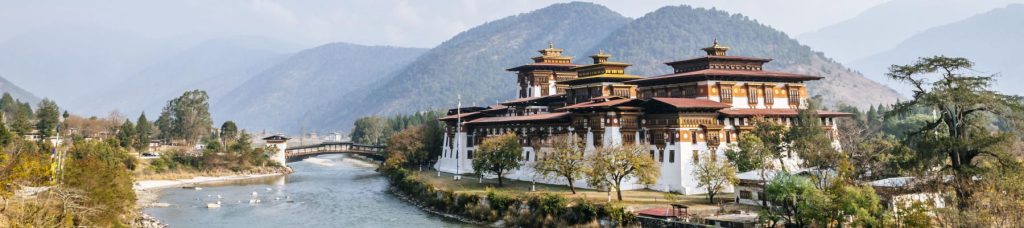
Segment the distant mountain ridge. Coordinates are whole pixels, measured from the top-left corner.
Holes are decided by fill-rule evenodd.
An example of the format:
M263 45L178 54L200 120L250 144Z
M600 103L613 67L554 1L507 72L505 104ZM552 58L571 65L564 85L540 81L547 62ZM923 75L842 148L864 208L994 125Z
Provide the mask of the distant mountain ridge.
M669 68L661 63L696 56L700 48L709 45L716 36L726 44L734 47L733 55L752 55L777 59L768 68L823 76L827 79L810 84L812 95L823 95L828 102L863 106L896 101L898 94L886 87L863 77L811 50L782 33L742 16L715 10L697 9L685 6L665 7L635 20L628 19L598 4L574 2L557 4L528 13L509 17L478 26L456 36L424 54L401 70L381 81L360 90L366 96L345 96L334 101L321 112L309 114L310 123L319 123L321 128L346 128L358 117L374 114L391 114L454 107L457 96L461 94L463 105L487 105L513 98L515 78L513 73L503 70L526 63L551 41L582 63L588 62L585 57L602 48L617 56L612 59L636 64L627 71L649 77L666 72ZM298 130L282 123L287 130Z
M41 100L41 99L32 93L16 85L0 75L0 94L5 93L10 93L12 97L23 102L27 102L34 106L38 104Z
M339 97L363 96L355 92L377 81L406 65L427 50L426 49L383 46L368 46L344 43L332 43L298 52L256 74L240 85L220 97L212 97L212 115L221 121L234 120L251 129L280 129L285 127L300 128L311 123L302 121L309 119L309 113L326 113L334 104L329 102Z
M1019 45L1024 38L1024 30L1011 28L1024 28L1024 4L1014 4L971 17L964 20L926 30L907 39L894 48L850 64L850 66L861 71L867 76L877 81L890 83L901 92L908 93L910 88L894 82L885 76L889 66L895 64L904 65L913 63L917 58L938 55L954 57L966 57L977 64L974 68L978 75L998 74L998 83L993 87L1007 93L1024 95L1024 91L1019 85L1024 84L1024 64L1021 64L1019 55L1024 52L1024 45Z
M843 63L848 64L895 47L908 38L927 29L962 20L995 8L1003 7L1012 3L1024 3L1024 0L892 0L868 9L853 18L821 29L817 31L801 34L796 37L800 42L808 45Z

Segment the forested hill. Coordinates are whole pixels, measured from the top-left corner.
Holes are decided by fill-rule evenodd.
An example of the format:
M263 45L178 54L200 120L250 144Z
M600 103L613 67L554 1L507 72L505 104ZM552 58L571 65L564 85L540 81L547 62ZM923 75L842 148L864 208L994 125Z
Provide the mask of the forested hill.
M0 94L5 93L10 93L12 97L18 100L26 102L34 106L38 103L41 99L30 92L16 85L0 75Z
M313 125L306 121L310 116L305 113L326 113L328 107L343 108L353 108L351 103L328 103L338 98L361 95L354 92L386 77L415 59L427 49L378 46L367 46L344 43L331 43L299 52L257 74L250 79L220 98L214 97L213 113L216 118L223 120L236 120L253 130L265 129L298 131L304 125ZM319 129L336 129L328 126ZM361 107L358 109L368 109L372 107Z
M538 55L537 50L546 48L551 41L556 47L566 49L566 55L576 56L577 60L587 58L585 52L620 27L629 23L629 19L603 6L597 4L573 2L554 5L523 14L508 17L481 25L459 34L426 53L387 80L383 81L367 91L369 95L364 98L349 97L332 104L331 108L321 117L327 125L348 127L358 117L370 114L389 114L450 107L455 105L458 94L462 94L464 105L485 105L514 98L516 76L505 69L531 62L530 58Z
M615 60L635 64L628 70L635 74L652 76L670 73L671 68L662 63L705 55L701 48L709 46L716 38L723 44L732 48L728 55L765 57L774 59L765 66L766 70L782 71L822 76L823 80L811 82L809 88L812 95L821 95L828 105L841 103L863 107L881 103L891 103L898 98L897 93L887 87L850 70L838 63L829 60L821 53L817 53L781 32L738 14L731 14L722 11L684 6L671 6L661 8L636 20L615 32L605 40L590 49L587 53L595 53L599 50L610 52Z
M897 94L884 86L866 79L838 64L830 61L776 30L740 15L733 15L717 10L697 9L685 6L665 7L635 20L624 17L601 5L575 2L554 5L528 13L509 17L481 25L460 34L424 54L389 78L361 90L367 96L344 96L332 101L326 110L318 109L310 114L313 122L321 123L324 129L346 128L358 117L373 114L392 114L452 107L461 93L464 105L485 105L514 98L516 76L504 69L531 62L530 58L539 54L535 51L547 47L548 42L554 42L556 47L565 49L567 55L575 56L578 63L588 63L587 57L600 49L609 50L615 55L612 59L636 64L630 70L635 74L651 76L666 72L671 69L662 62L698 56L701 47L707 47L716 36L722 43L733 47L732 55L752 55L777 59L768 68L823 76L828 78L811 86L812 93L824 95L827 101L861 106L896 101Z

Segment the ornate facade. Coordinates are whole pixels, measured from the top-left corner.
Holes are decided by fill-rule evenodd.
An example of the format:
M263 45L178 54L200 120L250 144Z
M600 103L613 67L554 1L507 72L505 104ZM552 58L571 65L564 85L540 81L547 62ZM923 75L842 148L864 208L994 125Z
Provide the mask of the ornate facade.
M522 157L526 165L509 176L514 179L559 184L564 180L545 179L535 174L529 167L537 158L537 151L550 150L550 139L557 135L572 134L586 141L586 153L592 153L596 147L641 143L651 145L650 154L661 166L661 176L654 186L631 185L629 189L649 188L662 191L675 191L685 194L703 194L692 174L701 154L710 153L723 159L726 147L735 144L739 134L752 128L751 119L759 117L785 124L792 124L800 108L806 107L807 91L804 83L823 77L762 70L762 66L772 59L725 55L729 48L716 43L705 49L706 56L665 63L674 69L672 74L648 77L627 74L628 63L608 61L612 56L602 51L592 56L592 65L573 65L570 57L561 55L563 50L551 46L540 51L542 55L533 58L534 63L508 69L517 73L519 98L487 107L473 107L449 110L449 116L441 118L447 125L443 153L434 167L444 172L461 174L472 173L473 150L487 137L511 132L519 135L524 148ZM822 123L829 135L835 135L835 119L849 114L819 110ZM792 157L788 164L799 164L799 158ZM576 186L586 186L583 180Z

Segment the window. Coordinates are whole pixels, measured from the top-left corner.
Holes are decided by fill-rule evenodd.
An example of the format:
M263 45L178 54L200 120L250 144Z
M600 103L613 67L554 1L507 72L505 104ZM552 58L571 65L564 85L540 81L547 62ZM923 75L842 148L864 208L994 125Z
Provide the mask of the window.
M691 131L691 142L692 144L696 144L697 142L697 135L696 131Z
M660 150L659 153L659 157L658 161L660 162L664 162L664 150Z
M800 92L799 88L789 88L789 92L788 96L789 100L789 104L793 106L799 106L800 104Z
M722 103L732 103L732 95L733 97L732 91L732 87L727 85L723 85L721 88L720 98Z
M740 198L743 199L752 199L752 196L750 191L740 191Z
M525 160L528 161L530 160L530 153L529 151L525 151Z
M650 156L652 160L655 159L655 152L654 150L650 150Z
M683 89L683 97L687 97L692 98L696 97L696 88L693 86L688 86Z
M698 164L699 162L699 151L697 150L693 150L692 158L693 162L693 164Z
M669 161L670 163L674 163L674 150L669 150Z
M747 86L747 95L748 103L753 104L757 104L757 88L754 86Z
M680 88L676 87L674 88L672 88L669 93L669 97L673 97L675 98L682 97L681 91Z
M766 86L766 87L764 90L765 104L769 106L774 104L774 88L769 86Z
M468 150L467 153L467 158L469 159L473 159L473 150Z

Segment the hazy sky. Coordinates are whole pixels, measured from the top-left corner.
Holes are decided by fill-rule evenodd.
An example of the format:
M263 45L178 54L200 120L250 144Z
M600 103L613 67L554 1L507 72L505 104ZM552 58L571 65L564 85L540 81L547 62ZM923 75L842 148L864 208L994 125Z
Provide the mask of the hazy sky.
M221 0L143 1L134 0L84 1L58 1L38 0L28 1L4 0L0 5L0 42L22 33L61 25L92 26L129 32L156 39L178 39L196 41L225 36L257 36L268 37L307 46L339 41L363 44L426 47L432 47L462 31L489 21L516 14L528 12L561 1L531 0L518 1L512 0L442 0L419 1L393 0L313 1ZM794 36L830 25L854 16L868 8L889 0L861 0L839 1L805 0L718 0L672 1L639 0L621 1L598 0L597 2L628 17L637 18L662 6L683 4L709 8L714 7L735 13L741 13Z

